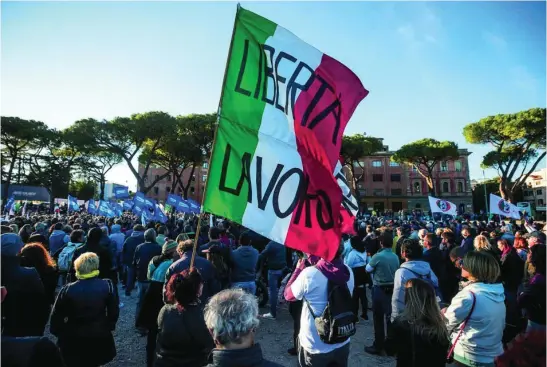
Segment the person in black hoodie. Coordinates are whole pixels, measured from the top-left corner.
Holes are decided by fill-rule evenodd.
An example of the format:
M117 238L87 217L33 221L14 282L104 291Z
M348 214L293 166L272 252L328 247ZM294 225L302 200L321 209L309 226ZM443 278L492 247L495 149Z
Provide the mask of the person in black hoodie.
M7 289L8 294L1 307L3 335L16 337L33 336L42 336L48 319L50 310L44 287L37 269L22 267L18 255L23 246L23 242L17 234L11 232L11 228L2 226L2 234L0 238L1 248L1 285Z
M85 244L74 251L72 259L73 259L72 266L69 274L68 281L73 282L77 280L74 265L78 257L82 254L88 252L95 253L99 258L100 263L99 266L99 273L98 277L102 279L111 279L113 275L111 271L112 267L112 260L111 253L108 248L106 248L100 244L103 233L100 228L92 228L88 233L87 240Z
M445 367L449 345L449 339L447 330L437 303L434 289L427 281L417 278L412 278L405 283L405 307L402 313L395 318L388 332L385 348L388 354L397 356L397 367L417 367L421 366L436 367Z
M200 297L203 290L203 280L198 269L192 268L173 275L167 285L167 294L170 304L166 304L161 310L158 317L158 326L157 349L155 367L202 366L206 364L210 353L214 346L213 340L204 320L203 313L203 308L200 301Z
M133 231L125 241L123 246L122 255L122 260L123 276L122 276L124 287L127 287L130 277L133 282L134 273L130 270L132 266L134 258L136 247L145 242L144 237L144 227L140 224L133 226ZM126 296L130 296L131 292L126 289L125 294Z
M2 335L1 340L1 366L38 367L47 366L64 367L65 365L59 350L55 344L51 340L46 337L13 337ZM1 302L3 302L7 294L6 287L1 287Z
M216 346L212 353L212 362L207 367L282 367L278 364L264 359L260 345L255 342L255 333L259 325L257 300L254 296L238 288L221 291L211 298L205 308L204 316L206 327L210 332Z
M94 253L88 252L79 256L74 263L75 273L78 280L63 287L59 293L52 311L50 329L51 333L57 337L59 346L67 367L95 367L103 365L111 361L116 355L116 349L112 332L115 328L119 315L119 303L117 291L110 279L99 279L100 258Z
M501 274L501 278L504 288L506 312L506 326L504 330L503 341L506 344L516 336L520 330L521 317L517 305L517 292L522 280L523 275L524 263L515 250L506 239L500 239L497 243L497 247L501 253L500 264Z

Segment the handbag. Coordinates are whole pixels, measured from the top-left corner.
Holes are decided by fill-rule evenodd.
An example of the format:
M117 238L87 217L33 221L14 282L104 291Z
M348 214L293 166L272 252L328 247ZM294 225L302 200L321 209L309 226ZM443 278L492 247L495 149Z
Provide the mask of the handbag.
M475 292L470 291L471 294L473 298L471 309L469 313L462 323L459 331L457 336L448 352L446 360L447 360L447 364L449 364L453 363L454 359L454 350L457 343L473 312L475 307L476 301L476 297L474 293Z

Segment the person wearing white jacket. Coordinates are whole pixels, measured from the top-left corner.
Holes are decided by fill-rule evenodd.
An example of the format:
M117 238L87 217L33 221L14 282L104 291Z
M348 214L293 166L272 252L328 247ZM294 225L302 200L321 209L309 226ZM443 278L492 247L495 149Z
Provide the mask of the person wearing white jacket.
M454 351L454 361L459 365L477 367L494 366L494 359L503 353L502 338L505 322L504 289L502 283L495 283L500 273L499 263L488 253L471 251L464 256L462 267L462 276L470 281L454 298L449 307L443 310L447 328L451 336L451 341Z

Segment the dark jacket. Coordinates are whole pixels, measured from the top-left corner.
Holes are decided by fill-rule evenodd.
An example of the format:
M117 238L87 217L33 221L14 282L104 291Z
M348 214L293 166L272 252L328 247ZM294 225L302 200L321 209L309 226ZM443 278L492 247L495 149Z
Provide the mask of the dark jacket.
M519 256L514 248L510 248L512 249L506 254L502 255L500 263L501 265L501 279L505 289L509 291L517 291L521 283L523 275L524 262Z
M527 319L538 324L545 325L546 321L546 279L544 275L537 274L531 278L529 282L525 284L523 290L518 297L518 307L523 310Z
M103 279L108 278L112 278L112 261L111 254L109 250L103 246L99 244L91 244L87 243L80 247L75 250L72 259L73 259L70 272L70 281L76 281L75 273L74 264L77 258L82 254L87 252L91 252L96 254L99 258L99 278Z
M464 255L465 254L473 250L474 248L473 242L473 238L472 236L468 236L468 237L462 240L460 247L462 247L464 251Z
M261 348L259 344L254 344L252 347L244 349L239 349L235 350L231 349L213 349L212 355L214 360L206 367L281 367L282 365L264 359L262 353Z
M49 268L45 271L43 273L39 274L43 284L45 291L46 299L49 306L53 305L55 301L56 293L55 293L57 286L59 277L59 273L57 268Z
M27 336L42 336L49 317L50 308L43 284L37 271L33 268L27 268L20 266L20 260L18 257L2 256L1 273L2 273L1 284L7 288L7 295L1 307L3 332L2 335L7 336L22 337Z
M268 270L283 270L287 265L286 260L286 256L285 252L286 250L285 246L279 243L270 240L265 249L259 254L260 261L266 261L266 265Z
M185 366L202 366L206 364L209 355L214 346L212 338L205 324L203 313L203 308L200 306L189 306L184 310L179 310L176 305L165 305L161 310L158 316L158 326L159 330L157 340L156 367Z
M138 231L134 231L126 240L123 246L122 259L123 265L131 266L134 258L134 254L137 246L145 242L144 237L144 232Z
M116 350L112 334L119 316L119 301L116 288L109 279L91 278L70 283L63 287L60 291L52 311L50 329L52 334L58 337L58 344L67 366L92 365L102 365L111 361L116 356Z
M202 251L208 250L211 246L215 245L223 247L225 247L224 244L221 243L220 240L212 240L200 246L199 245L198 253L200 256L204 256L205 258L205 253Z
M154 242L146 242L141 244L136 248L132 265L135 271L137 281L142 282L148 282L147 274L148 270L148 266L153 257L161 255L162 251L162 247Z
M430 264L431 269L437 277L439 281L439 285L445 278L446 270L444 262L443 255L439 247L435 246L428 250L423 253L423 257L422 259Z
M251 246L241 246L236 250L232 252L230 258L230 266L232 270L231 275L231 282L246 282L255 281L256 275L256 268L259 254L258 251Z
M409 323L397 317L388 330L388 337L385 344L386 351L391 355L397 354L397 367L416 367L420 366L435 367L444 367L446 364L446 357L448 353L449 345L448 339L436 340L425 339L424 337L411 332Z
M55 343L50 340L46 337L21 337L17 338L13 337L2 336L1 343L2 352L1 355L1 365L15 367L43 367L41 366L61 367L65 366L59 350Z
M207 301L207 300L221 290L221 286L216 276L216 271L212 264L206 259L196 255L193 266L199 270L204 282L202 295L200 298L204 305ZM164 300L167 304L166 287L172 275L183 271L184 270L189 269L192 253L191 252L187 252L182 255L180 259L174 262L169 268L166 273L165 283L163 293Z

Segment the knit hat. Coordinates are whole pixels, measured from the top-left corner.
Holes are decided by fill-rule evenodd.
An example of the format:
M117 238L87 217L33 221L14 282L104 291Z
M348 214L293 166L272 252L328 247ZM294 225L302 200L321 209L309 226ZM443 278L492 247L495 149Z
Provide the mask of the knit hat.
M177 242L172 240L167 240L162 247L162 254L165 255L175 252L177 248Z

